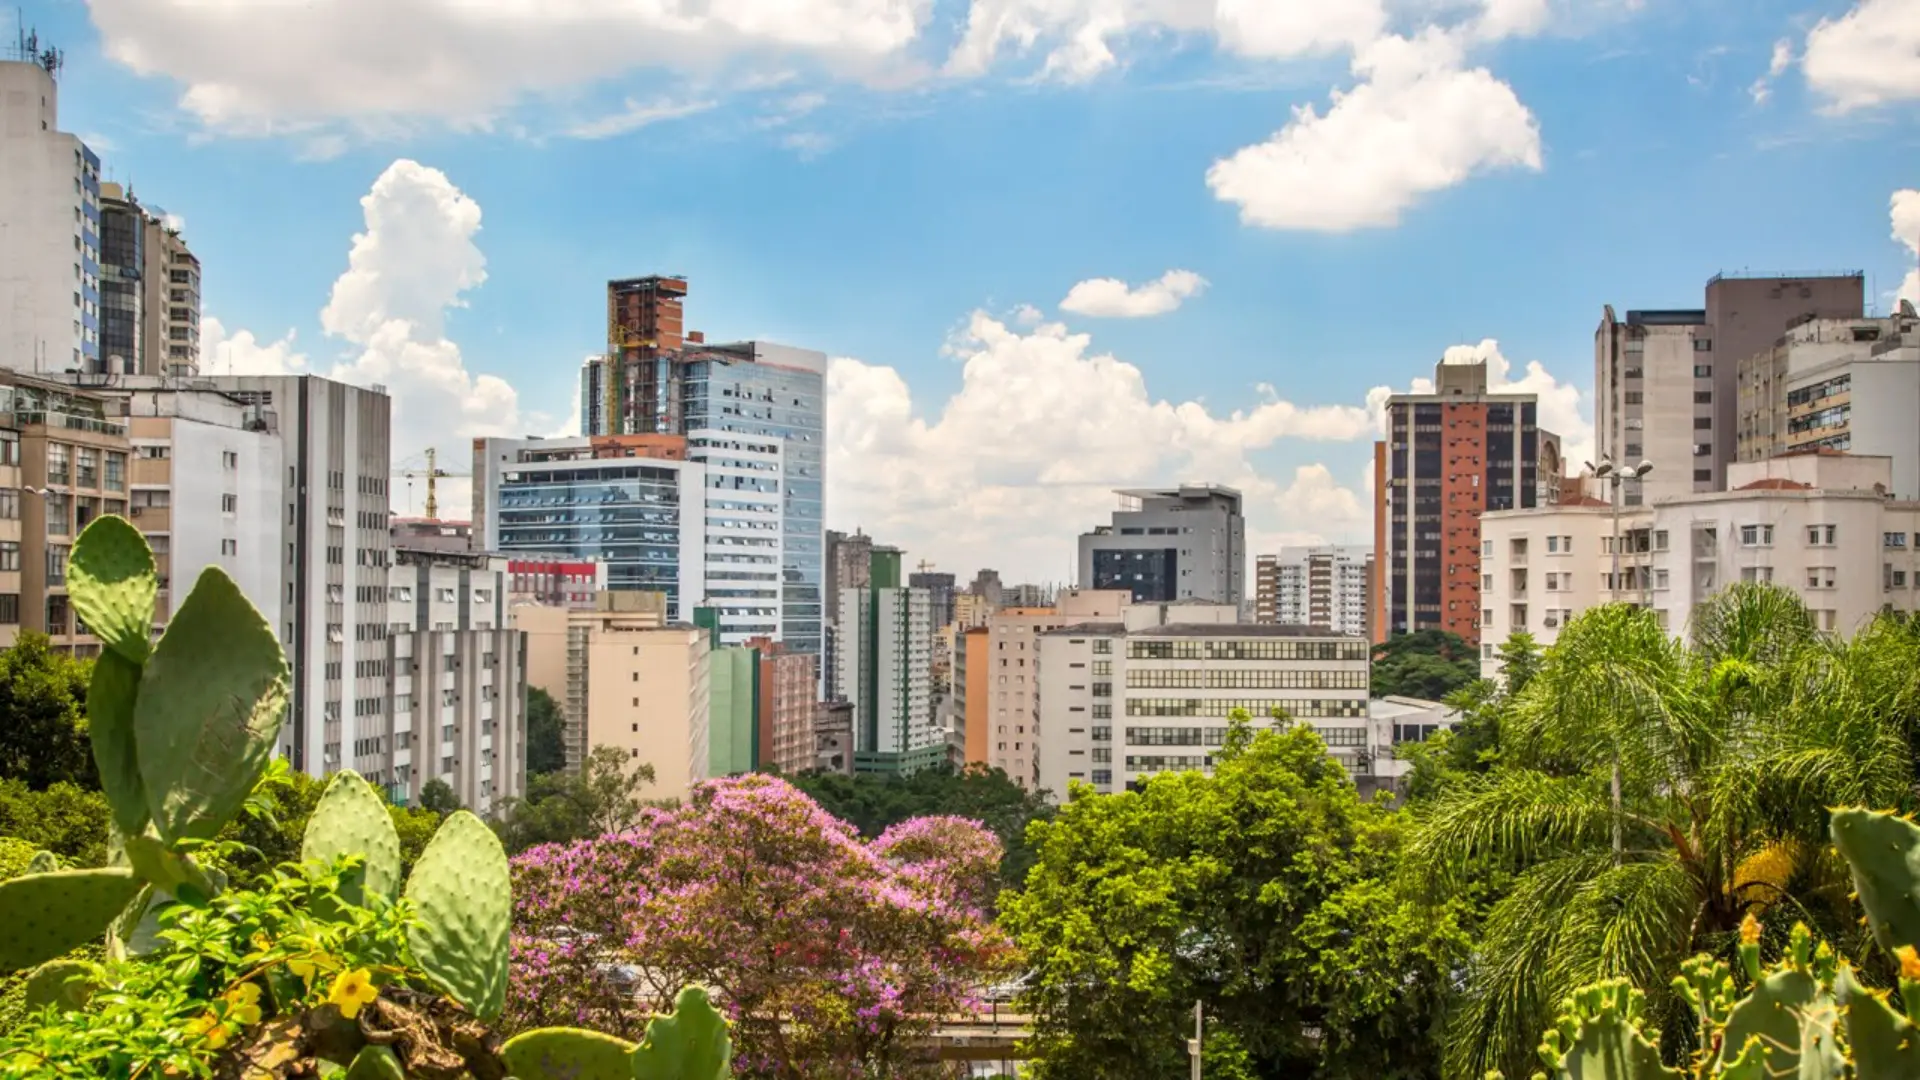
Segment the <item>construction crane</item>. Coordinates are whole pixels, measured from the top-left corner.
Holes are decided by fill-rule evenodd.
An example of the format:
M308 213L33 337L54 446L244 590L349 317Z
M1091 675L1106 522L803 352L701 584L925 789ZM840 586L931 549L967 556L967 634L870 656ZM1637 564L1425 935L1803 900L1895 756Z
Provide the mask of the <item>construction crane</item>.
M429 448L425 451L426 469L406 469L396 470L396 474L405 477L410 481L417 477L424 477L427 483L425 510L426 520L438 521L436 481L441 478L471 478L471 472L440 469L437 465L437 452L435 448ZM411 493L411 482L408 489Z
M932 570L935 564L923 558L917 565L918 572L922 573L926 573Z

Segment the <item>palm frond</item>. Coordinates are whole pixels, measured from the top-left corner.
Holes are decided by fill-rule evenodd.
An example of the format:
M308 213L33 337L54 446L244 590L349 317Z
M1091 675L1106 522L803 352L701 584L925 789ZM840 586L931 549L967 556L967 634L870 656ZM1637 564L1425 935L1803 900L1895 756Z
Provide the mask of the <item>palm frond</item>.
M1554 777L1533 770L1509 769L1462 781L1448 788L1422 816L1405 860L1437 883L1453 883L1483 860L1519 866L1597 845L1610 847L1614 819L1610 796L1600 781L1590 776Z

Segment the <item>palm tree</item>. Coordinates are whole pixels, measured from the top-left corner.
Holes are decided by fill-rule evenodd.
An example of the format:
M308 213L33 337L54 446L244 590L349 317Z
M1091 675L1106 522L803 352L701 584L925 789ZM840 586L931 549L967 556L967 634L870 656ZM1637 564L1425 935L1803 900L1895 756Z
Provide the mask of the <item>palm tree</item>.
M1745 912L1780 904L1842 943L1857 932L1847 916L1845 875L1834 868L1824 842L1827 806L1863 802L1886 806L1904 794L1912 774L1906 741L1881 701L1885 680L1861 678L1862 658L1820 636L1796 596L1769 584L1730 587L1695 611L1691 650L1668 636L1651 612L1620 604L1594 609L1570 622L1501 722L1500 768L1446 788L1422 814L1409 861L1443 889L1501 873L1513 875L1487 915L1447 1041L1447 1075L1480 1077L1490 1068L1526 1076L1538 1038L1565 993L1593 979L1625 975L1660 1002L1682 960L1700 950L1726 951ZM1683 1021L1666 1044L1678 1052L1691 1037Z

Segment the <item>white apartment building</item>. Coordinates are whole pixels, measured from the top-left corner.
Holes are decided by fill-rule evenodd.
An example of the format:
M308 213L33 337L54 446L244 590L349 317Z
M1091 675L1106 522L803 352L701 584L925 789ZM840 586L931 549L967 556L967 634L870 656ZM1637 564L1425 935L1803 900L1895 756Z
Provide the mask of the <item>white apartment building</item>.
M97 371L101 360L101 249L100 158L76 136L58 130L58 53L34 48L32 59L0 60L0 367L55 377L68 370Z
M1015 782L1030 790L1041 787L1040 730L1037 635L1052 629L1091 622L1118 622L1132 603L1130 590L1071 589L1062 591L1050 608L1007 608L985 615L986 635L983 655L956 664L969 666L968 685L955 687L960 697L968 761L983 761L1006 772Z
M839 608L835 697L852 703L856 770L866 772L910 772L946 760L946 737L935 714L932 678L931 596L928 590L905 587L843 588Z
M1328 545L1283 548L1276 554L1257 557L1254 622L1272 624L1313 626L1346 634L1368 633L1368 585L1372 575L1373 551L1368 545Z
M1889 459L1825 452L1734 463L1727 468L1733 490L1686 495L1623 511L1620 520L1620 577L1613 579L1613 510L1599 500L1585 499L1555 508L1494 513L1483 516L1483 675L1497 675L1496 647L1514 632L1527 631L1542 645L1552 644L1567 621L1591 607L1614 600L1648 606L1672 633L1684 634L1691 611L1720 588L1735 581L1770 581L1799 592L1821 629L1848 635L1881 610L1914 611L1919 584L1920 502L1891 499L1886 493L1892 469Z
M1890 493L1901 499L1920 499L1920 338L1920 318L1909 312L1885 318L1811 319L1792 327L1775 346L1741 363L1737 455L1744 462L1787 453L1823 449L1890 458L1892 470Z
M314 376L212 376L195 380L250 407L280 446L282 464L271 506L236 509L261 527L278 530L278 629L292 667L293 691L281 749L296 769L323 776L349 764L359 740L382 736L390 730L389 684L379 665L389 659L389 571L392 565L389 528L390 400L382 387L361 388Z
M704 430L692 433L687 440L688 460L705 465L704 502L704 550L700 565L705 573L694 594L700 606L716 611L723 646L739 646L756 637L783 639L782 567L785 556L782 495L780 489L785 441L777 437Z
M498 554L405 546L396 543L386 591L390 616L384 659L358 660L354 676L386 680L385 703L376 698L355 702L355 738L348 748L353 769L385 788L396 802L416 803L425 784L437 778L447 783L464 806L484 816L503 800L524 794L526 654L525 635L511 626L507 613L508 561Z
M1213 749L1223 744L1231 711L1242 708L1261 726L1275 707L1318 731L1335 757L1356 774L1370 774L1377 749L1369 721L1370 646L1366 639L1304 627L1229 622L1186 622L1178 605L1154 614L1172 621L1157 625L1148 612L1130 611L1128 621L1063 627L1040 633L1038 659L1041 784L1056 799L1065 799L1070 782L1081 781L1111 793L1165 771L1212 770Z

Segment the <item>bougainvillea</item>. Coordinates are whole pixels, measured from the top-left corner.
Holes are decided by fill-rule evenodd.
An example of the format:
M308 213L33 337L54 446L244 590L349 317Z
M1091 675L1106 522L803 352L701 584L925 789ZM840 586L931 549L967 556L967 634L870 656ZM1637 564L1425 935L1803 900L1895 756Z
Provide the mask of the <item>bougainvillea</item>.
M653 809L630 831L571 844L531 848L514 862L513 978L508 1008L511 1026L580 1025L638 1038L650 1011L667 1008L680 986L708 985L735 1024L736 1074L784 1080L909 1074L923 1054L921 1039L934 1019L973 1009L977 993L1012 970L1012 948L986 915L1001 846L980 824L957 818L925 818L902 823L869 844L785 781L763 775L703 783L678 809Z

